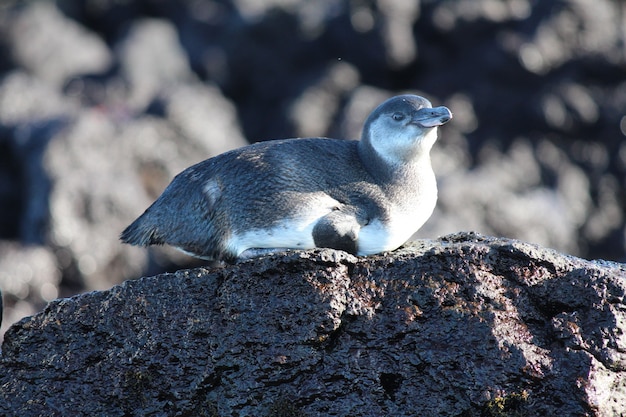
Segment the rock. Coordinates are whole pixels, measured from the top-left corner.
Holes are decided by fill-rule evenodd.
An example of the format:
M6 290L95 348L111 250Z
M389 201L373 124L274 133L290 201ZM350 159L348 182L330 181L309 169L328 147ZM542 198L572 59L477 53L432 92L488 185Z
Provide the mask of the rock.
M244 136L251 141L308 135L358 138L365 115L385 97L407 91L416 91L452 109L455 121L444 127L432 154L441 192L437 210L417 237L434 237L464 229L530 241L581 257L626 261L626 116L625 50L622 38L626 20L623 3L607 0L590 3L574 0L452 0L409 2L397 0L311 2L304 0L141 1L125 0L30 2L3 0L0 5L0 236L18 247L43 244L55 256L61 273L59 294L105 288L126 278L163 272L188 260L163 251L137 251L119 244L116 233L146 208L175 174L195 162L244 143ZM35 311L36 304L22 311Z
M439 177L440 194L438 204L434 215L420 232L419 236L430 236L441 231L451 232L467 228L505 236L514 236L529 242L543 242L547 246L569 253L579 253L578 230L595 209L589 196L589 181L580 168L570 162L564 153L547 141L535 146L527 141L519 139L513 142L505 153L493 149L489 150L485 162L471 170L461 170L443 171ZM436 146L433 152L434 167L447 156ZM446 142L445 136L440 142Z
M192 72L184 52L178 40L175 28L169 21L157 19L146 19L135 22L116 47L121 65L122 77L128 82L130 89L130 95L127 102L135 109L144 109L162 88L178 83L195 81L196 79Z
M71 117L77 113L79 106L71 100L63 96L59 91L40 79L33 76L22 70L16 70L5 74L0 81L0 125L11 128L51 120L63 120ZM11 135L11 137L18 136L20 135Z
M427 416L562 415L613 416L626 414L626 265L602 261L587 261L523 242L465 233L416 243L389 254L357 258L335 250L293 251L212 270L202 268L128 281L107 291L90 293L51 302L44 311L11 327L5 336L0 363L0 415L246 415Z
M112 54L104 42L96 35L73 20L66 18L58 9L53 2L33 2L24 7L17 8L9 14L8 34L9 42L12 47L12 54L17 64L42 79L56 86L60 87L72 77L80 74L105 71L112 63Z
M202 83L162 85L158 99L165 107L162 116L141 115L121 117L114 109L105 107L80 108L75 101L43 83L21 72L15 72L4 78L0 84L0 124L6 127L6 134L0 137L0 145L8 151L3 157L16 167L12 169L0 168L7 176L4 201L16 201L0 208L3 215L0 230L13 228L21 244L44 244L57 258L58 269L63 271L63 284L74 291L103 289L153 268L155 263L188 262L188 258L168 251L157 251L149 260L147 251L122 245L118 239L119 233L159 195L175 175L190 165L209 157L246 144L237 123L236 110L217 88ZM11 175L18 178L13 181L22 185L21 190L9 187ZM6 320L7 325L19 317L12 314ZM19 310L32 315L34 306ZM18 274L16 281L32 278ZM44 275L36 278L43 281L51 277ZM23 246L14 241L14 248Z
M343 63L336 63L329 66L327 73L316 83L304 91L291 107L290 118L294 126L297 137L323 137L333 130L332 126L337 116L340 104L347 94L358 86L358 72L350 65ZM360 132L363 122L369 113L357 121L360 125L357 134L353 136L338 136L355 139L360 138ZM380 102L369 108L369 111L373 110Z
M174 126L179 132L198 148L202 155L209 156L214 156L232 149L242 147L248 144L242 133L238 122L236 108L229 100L225 98L215 86L197 82L172 86L162 90L158 98L164 108L164 115Z
M41 310L47 302L59 297L59 284L61 277L60 271L57 267L57 260L53 251L46 247L30 245L26 246L14 242L0 241L0 287L2 291L0 295L0 324L5 323L0 328L0 341L7 328L13 323L26 316L32 315Z
M382 33L385 44L385 49L387 56L387 60L390 68L396 70L404 67L415 61L417 54L417 49L416 40L413 33L413 28L420 13L420 6L418 2L407 2L400 0L380 0L376 2L382 19Z
M20 187L12 191L7 190L7 201L14 200L18 204L1 206L2 222L12 223L16 229L15 233L20 242L28 244L42 244L46 241L44 235L48 219L48 200L51 184L43 166L42 159L50 142L78 113L78 107L68 99L63 97L47 84L20 71L6 75L0 84L0 123L4 128L5 133L0 140L6 151L4 157L10 162L3 166L0 171ZM10 170L4 168L13 166Z

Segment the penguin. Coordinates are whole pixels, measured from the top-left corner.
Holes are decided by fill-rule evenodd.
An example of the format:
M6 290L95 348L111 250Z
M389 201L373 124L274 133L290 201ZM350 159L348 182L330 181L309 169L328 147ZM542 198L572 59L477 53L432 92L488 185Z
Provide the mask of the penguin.
M120 234L120 239L125 243L141 246L168 244L188 254L199 258L230 263L278 251L319 248L331 248L363 256L394 250L404 244L431 216L437 201L437 185L430 159L430 151L437 138L437 128L452 119L452 112L445 106L433 108L428 99L415 95L399 95L385 101L372 111L365 122L360 140L317 138L282 139L256 143L218 155L187 168L175 177L156 201Z

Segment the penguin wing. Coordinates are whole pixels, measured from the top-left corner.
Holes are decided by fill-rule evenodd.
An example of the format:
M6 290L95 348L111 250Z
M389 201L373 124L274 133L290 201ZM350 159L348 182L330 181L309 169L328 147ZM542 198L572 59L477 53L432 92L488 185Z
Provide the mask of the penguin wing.
M343 250L354 255L358 254L358 238L361 225L354 214L337 209L319 219L315 225L312 232L313 239L316 247L322 247Z

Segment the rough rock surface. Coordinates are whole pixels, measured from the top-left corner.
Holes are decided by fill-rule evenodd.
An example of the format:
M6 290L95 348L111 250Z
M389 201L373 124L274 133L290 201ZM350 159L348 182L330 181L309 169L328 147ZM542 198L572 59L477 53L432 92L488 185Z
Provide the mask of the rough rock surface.
M177 172L198 161L249 142L307 135L358 138L365 115L384 98L410 89L452 109L456 118L441 130L441 138L432 153L440 190L439 206L418 237L435 237L465 229L533 242L581 257L626 261L626 84L623 73L626 66L626 3L612 0L450 0L428 1L384 0L231 0L209 1L147 0L67 0L41 1L1 0L0 11L0 239L16 250L40 245L54 257L49 269L39 271L35 282L49 282L60 273L56 292L62 295L107 288L128 278L190 266L189 259L158 250L142 251L120 245L116 235L151 203ZM8 286L3 288L6 317L12 321L28 302L32 311L41 308L37 297L22 298ZM28 280L28 270L13 277L16 281Z
M59 297L58 290L58 285L60 278L60 271L54 267L56 260L52 251L40 246L23 247L16 243L0 242L0 333L4 333L11 324L26 316L33 315L43 307L47 302ZM2 296L6 297L6 303L13 307L3 312L2 307L3 303Z
M6 333L0 361L0 414L11 416L105 415L110 416L398 416L617 416L626 414L626 265L614 263L586 261L515 240L490 238L469 233L416 243L389 254L358 258L337 251L321 250L280 254L212 270L201 268L126 282L107 291L93 292L50 303L43 312L19 322Z

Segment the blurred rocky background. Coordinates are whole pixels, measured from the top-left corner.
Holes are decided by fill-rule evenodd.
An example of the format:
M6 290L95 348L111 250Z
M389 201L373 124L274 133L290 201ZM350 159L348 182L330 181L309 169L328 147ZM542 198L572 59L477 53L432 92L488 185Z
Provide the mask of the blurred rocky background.
M286 137L315 136L358 138L364 117L384 98L411 90L453 110L456 119L442 128L432 156L441 191L436 213L416 237L433 237L462 230L522 239L586 258L626 261L626 3L613 0L318 0L124 0L1 1L0 6L0 284L5 308L0 336L11 322L38 311L47 300L111 286L126 279L199 264L166 248L146 250L120 244L118 233L154 200L177 172L196 162L250 142Z

